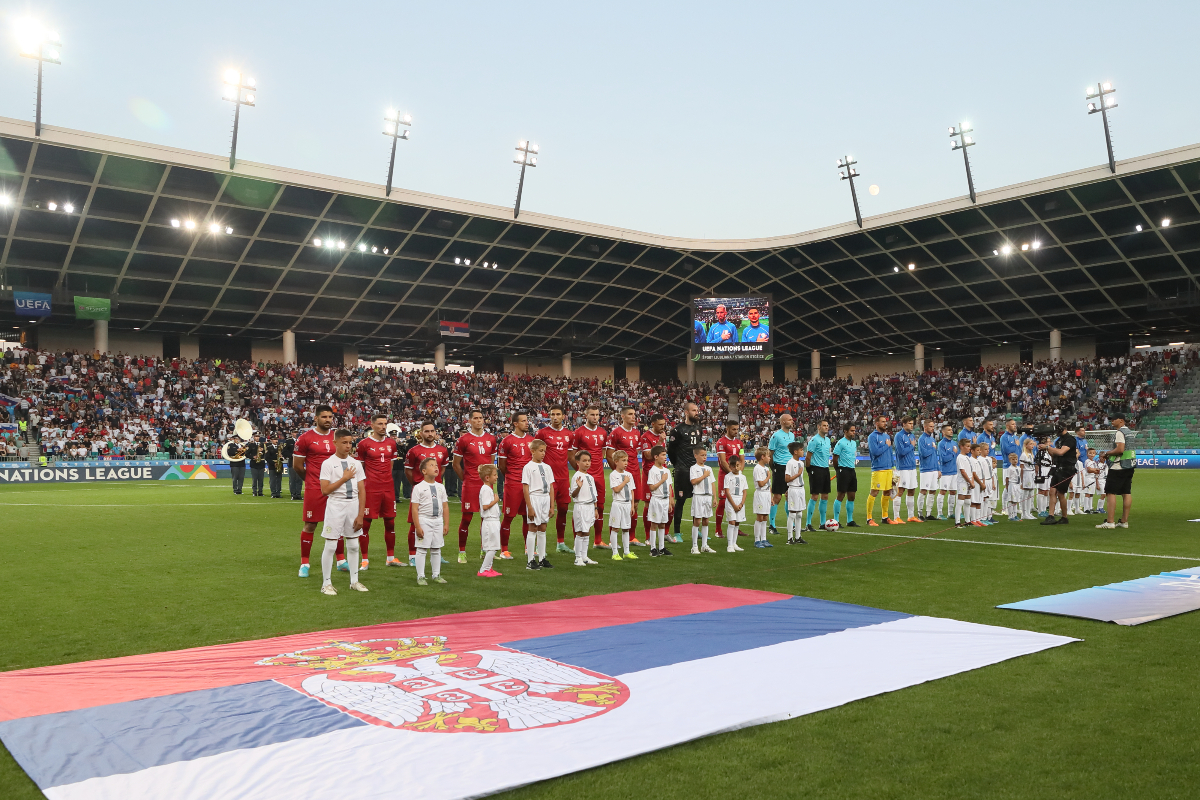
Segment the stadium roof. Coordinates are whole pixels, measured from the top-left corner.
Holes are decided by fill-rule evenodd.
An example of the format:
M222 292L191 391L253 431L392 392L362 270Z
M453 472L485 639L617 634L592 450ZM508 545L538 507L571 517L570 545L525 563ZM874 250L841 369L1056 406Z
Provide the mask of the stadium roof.
M1005 342L1044 341L1049 330L1111 338L1144 331L1151 320L1184 328L1200 272L1200 144L1118 162L1116 177L1102 166L979 193L975 206L966 196L875 217L799 234L747 240L699 240L662 236L526 212L515 222L510 208L396 189L386 200L381 186L243 161L231 172L226 158L48 126L37 141L28 122L0 118L0 192L12 200L0 209L0 283L16 288L113 298L113 328L196 335L277 338L290 327L300 338L358 346L361 357L429 358L440 319L470 322L471 334L454 357L572 353L586 357L682 359L689 340L692 295L771 294L776 356L799 357L814 349L834 355L888 354L920 343L952 351ZM15 321L11 305L4 305L0 319Z

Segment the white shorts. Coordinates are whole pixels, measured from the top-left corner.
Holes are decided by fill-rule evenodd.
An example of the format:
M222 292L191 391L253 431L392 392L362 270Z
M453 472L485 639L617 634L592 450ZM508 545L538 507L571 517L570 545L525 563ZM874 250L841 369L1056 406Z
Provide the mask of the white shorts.
M609 528L617 530L629 530L631 526L631 514L632 504L628 502L614 500L611 504L609 514Z
M444 543L443 532L443 521L441 517L433 517L419 516L418 518L424 537L415 538L415 547L422 549L435 549L443 547Z
M693 519L707 519L712 518L712 498L708 495L693 495L691 502L691 514Z
M584 534L589 532L593 528L595 521L595 504L590 503L575 503L573 511L573 531L577 534Z
M973 505L977 504L982 505L983 499L983 492L975 485L970 491L970 501Z
M732 503L727 500L725 508L725 518L726 522L745 522L745 509L743 504L742 508L734 511Z
M1021 488L1027 490L1031 490L1035 488L1033 475L1029 473L1028 477L1023 475L1020 484Z
M1071 491L1074 493L1082 493L1083 489L1083 484L1082 475L1077 472L1071 482Z
M923 491L937 491L939 484L939 473L935 470L931 471L923 471L919 473L919 488Z
M952 492L957 490L958 482L958 476L954 474L947 475L943 474L939 478L939 486L942 491Z
M668 498L656 497L652 497L649 502L647 517L649 523L663 525L669 522L671 518L669 502Z
M806 503L805 489L802 485L801 487L789 487L787 491L787 505L789 510L798 509L805 507ZM769 505L767 511L755 513L769 513Z
M537 494L531 493L527 509L527 520L529 525L538 526L546 524L548 522L550 510L550 495L538 493Z
M974 484L968 484L965 480L958 478L956 482L956 491L959 496L969 496L974 490Z
M895 470L895 484L897 488L904 489L914 489L918 488L917 473L915 469Z
M486 551L492 551L499 550L501 546L500 535L500 521L497 519L489 519L481 521L481 527L482 549Z
M351 502L331 502L326 503L325 518L321 535L325 539L335 540L341 538L354 538L361 535L361 531L355 531L353 525L359 509L357 501Z
M1099 494L1105 494L1105 480L1102 478L1098 478L1096 482L1096 492Z
M769 490L763 489L755 491L752 502L754 514L769 514L771 502L771 497ZM791 506L793 501L793 489L788 488L788 505ZM799 490L801 494L802 499L802 490Z

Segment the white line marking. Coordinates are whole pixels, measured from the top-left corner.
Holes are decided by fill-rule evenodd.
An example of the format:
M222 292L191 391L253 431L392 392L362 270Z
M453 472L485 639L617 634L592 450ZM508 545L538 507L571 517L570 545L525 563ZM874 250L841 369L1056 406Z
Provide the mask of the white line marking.
M1102 554L1190 561L1200 562L1200 557L1182 557L1109 551L1088 550L1076 548L1057 547L1012 543L954 539L935 536L924 538L894 534L877 533L862 531L849 531L841 528L838 532L854 535L859 535L906 539L912 539L916 541L937 541L1024 548L1098 554Z

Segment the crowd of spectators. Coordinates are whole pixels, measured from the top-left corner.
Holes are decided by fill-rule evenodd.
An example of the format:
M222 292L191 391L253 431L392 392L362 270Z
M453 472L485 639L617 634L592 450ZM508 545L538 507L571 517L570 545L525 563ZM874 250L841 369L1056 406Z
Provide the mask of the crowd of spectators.
M482 408L491 431L507 432L511 413L519 409L530 413L535 428L546 420L551 404L563 405L570 428L581 426L587 405L599 405L604 427L616 426L622 406L633 405L643 421L660 411L674 424L686 399L697 403L705 437L718 438L729 415L728 394L723 386L636 382L510 374L414 371L362 366L352 368L66 352L5 351L0 376L0 422L15 421L34 435L48 459L176 457L190 459L217 458L236 418L247 417L265 436L293 437L312 425L313 410L319 403L334 406L338 425L364 431L371 414L383 410L407 437L425 419L433 419L447 445L457 440L469 409ZM837 426L849 420L867 426L878 413L894 418L905 414L951 420L1016 415L1033 422L1065 417L1091 428L1119 409L1134 419L1157 403L1177 375L1197 362L1195 352L1155 352L1114 358L878 376L743 385L737 405L747 444L765 444L782 412L792 413L805 431L823 417ZM3 456L20 458L24 439L20 431L4 433Z

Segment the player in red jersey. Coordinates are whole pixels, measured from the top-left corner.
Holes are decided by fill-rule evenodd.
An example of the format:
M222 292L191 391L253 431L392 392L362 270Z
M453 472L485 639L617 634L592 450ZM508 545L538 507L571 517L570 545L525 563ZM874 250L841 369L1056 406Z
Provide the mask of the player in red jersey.
M387 414L377 413L371 418L371 432L357 444L356 457L362 464L365 472L366 504L361 535L359 539L362 556L360 571L368 568L368 547L370 526L373 519L383 519L387 556L385 566L400 565L394 555L395 539L396 495L392 475L392 464L398 453L398 444L386 432ZM338 568L343 568L339 561Z
M301 536L301 562L299 577L309 577L309 559L317 522L323 522L327 497L322 492L320 481L320 470L325 460L334 454L333 411L330 405L320 405L315 408L314 427L300 436L296 441L291 468L297 473L305 476L305 487L302 514L303 526Z
M742 455L744 447L739 435L739 423L734 421L728 421L726 425L726 434L716 441L717 456L719 465L719 473L717 477L720 482L719 486L724 486L725 476L731 472L730 461L733 455ZM722 490L715 513L716 523L716 536L721 537L722 524L725 508L725 494Z
M438 443L437 431L432 421L424 421L419 431L418 443L409 449L406 455L405 467L409 472L410 479L414 488L425 480L420 468L421 463L427 458L434 458L438 467L436 482L443 483L445 470L450 462L450 454L447 448ZM410 503L408 519L409 523L408 542L410 564L415 565L416 550L415 537L415 523L413 507Z
M473 409L468 414L469 430L460 436L454 447L452 467L462 483L461 498L461 516L459 528L459 546L458 563L466 563L466 548L469 532L469 526L475 512L479 510L479 493L482 483L479 472L479 466L494 463L498 447L497 436L484 430L484 416L481 410Z
M631 545L645 546L643 542L639 542L636 537L637 504L642 498L641 475L637 468L641 434L636 423L636 411L630 406L624 406L621 411L621 421L609 434L605 450L610 467L615 468L614 457L617 452L625 452L627 456L626 468L630 474L632 494L630 518L629 540Z
M643 510L643 526L646 531L651 530L648 516L650 493L647 489L649 472L650 468L654 466L654 459L651 454L652 449L657 446L666 447L667 442L666 429L666 418L660 413L656 413L651 417L650 430L643 432L639 443L642 459L641 487L644 493L640 498L645 504Z
M565 529L570 499L568 478L569 458L573 436L572 432L564 427L565 410L559 405L552 405L549 411L550 424L540 429L534 438L545 442L547 446L544 462L551 467L554 478L554 486L557 511L555 520L557 537L557 552L573 553L573 549L565 545Z
M499 447L498 467L505 477L503 496L503 514L500 528L501 546L501 559L512 559L508 546L512 520L519 515L522 519L522 536L524 540L528 533L528 517L524 499L524 491L522 481L522 474L525 464L531 460L530 446L534 439L528 432L529 426L527 413L518 411L513 413L512 418L513 432L502 440Z
M594 546L608 549L608 544L603 541L604 520L602 511L605 503L604 457L608 436L607 431L599 426L600 410L597 405L589 405L585 411L585 424L575 431L572 442L573 451L586 450L592 456L588 474L593 477L596 487L596 519L594 525Z

